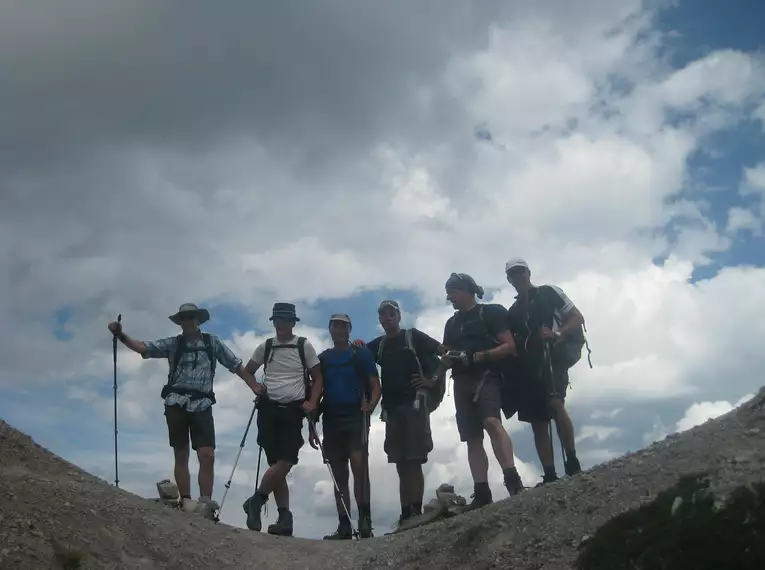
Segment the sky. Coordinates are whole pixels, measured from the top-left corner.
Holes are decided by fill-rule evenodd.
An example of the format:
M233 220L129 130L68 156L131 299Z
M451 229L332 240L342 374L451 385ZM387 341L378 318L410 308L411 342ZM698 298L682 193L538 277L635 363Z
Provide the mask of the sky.
M765 8L756 1L580 0L575 8L562 0L529 3L443 0L230 2L225 10L203 1L43 0L0 4L0 77L0 293L0 417L81 468L114 483L113 361L108 323L121 313L124 329L133 338L148 340L178 334L167 317L186 301L209 308L213 319L202 328L219 335L244 361L272 331L268 320L274 301L295 302L302 323L296 330L321 350L329 345L327 319L333 311L352 315L354 337L370 340L380 333L375 307L389 296L402 302L405 326L415 326L439 340L451 309L443 285L451 272L468 272L487 290L483 301L511 305L515 293L504 280L504 262L515 255L529 260L533 283L559 285L585 315L594 368L582 361L572 369L568 406L577 430L578 455L585 469L725 413L754 394L763 383L765 319L765 57L759 23ZM142 496L156 497L156 482L173 475L160 394L168 363L144 360L120 346L118 365L119 486ZM331 480L319 453L306 445L289 479L296 536L320 539L337 525ZM215 415L218 443L214 499L221 500L252 406L252 394L240 379L218 367ZM431 418L436 446L426 467L426 501L443 481L468 498L472 491L465 446L458 442L451 391ZM398 519L397 479L382 450L384 426L375 415L370 438L373 519L379 536ZM225 523L245 527L242 501L254 490L258 452L255 427L250 429L221 517ZM542 477L529 426L506 420L523 481L531 487ZM495 498L505 498L499 466L492 460L489 475ZM265 520L277 517L272 503Z

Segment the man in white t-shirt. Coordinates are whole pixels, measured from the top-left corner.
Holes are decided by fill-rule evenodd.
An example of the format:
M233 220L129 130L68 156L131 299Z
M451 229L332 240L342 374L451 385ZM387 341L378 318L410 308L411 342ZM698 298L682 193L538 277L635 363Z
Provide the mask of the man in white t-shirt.
M317 408L320 392L310 393L310 385L321 381L320 362L314 347L306 338L294 336L293 329L298 320L294 305L289 303L275 303L271 320L277 335L260 344L255 350L246 367L253 376L260 366L264 366L264 383L267 391L258 404L257 426L258 430L257 442L265 453L269 467L264 474L256 491L243 505L249 529L258 531L262 529L261 510L272 491L278 508L278 521L267 529L270 534L291 536L293 528L292 514L289 509L289 492L286 477L293 466L298 463L298 454L304 443L302 432L304 417Z

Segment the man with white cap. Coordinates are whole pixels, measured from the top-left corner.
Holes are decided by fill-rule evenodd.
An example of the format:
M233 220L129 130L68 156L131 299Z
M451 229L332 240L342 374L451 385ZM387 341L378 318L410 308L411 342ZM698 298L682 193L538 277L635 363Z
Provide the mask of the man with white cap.
M581 349L585 342L583 331L584 318L574 304L559 287L547 285L535 286L531 283L531 272L527 261L515 257L505 263L505 271L508 282L519 292L508 312L511 329L518 339L522 373L520 388L521 392L518 420L531 423L537 450L544 472L542 484L553 482L558 479L553 458L550 420L554 419L565 456L565 473L570 476L580 472L581 468L576 455L573 424L564 404L569 379L567 370L581 358Z
M353 529L350 520L349 462L354 480L354 494L359 512L358 531L362 538L373 537L370 502L370 482L368 470L368 454L369 416L374 410L381 396L381 386L377 368L372 354L367 348L353 345L350 341L351 319L347 314L336 313L331 316L329 322L329 330L334 345L320 354L322 385L322 400L319 406L322 421L323 449L337 484L335 495L339 524L335 533L325 536L328 540L353 538Z
M184 303L174 315L169 316L170 320L181 327L183 334L151 341L141 341L130 338L124 333L120 322L110 322L108 328L123 344L146 359L153 358L167 358L170 365L168 381L160 393L165 403L165 413L170 445L174 449L175 462L174 475L181 499L181 505L185 508L193 508L189 467L189 439L199 461L198 483L200 490L200 502L211 503L214 478L215 431L212 407L216 402L213 390L216 362L243 379L253 392L257 395L263 392L263 388L243 366L241 360L215 335L201 332L200 325L210 320L209 310L197 307L194 303Z

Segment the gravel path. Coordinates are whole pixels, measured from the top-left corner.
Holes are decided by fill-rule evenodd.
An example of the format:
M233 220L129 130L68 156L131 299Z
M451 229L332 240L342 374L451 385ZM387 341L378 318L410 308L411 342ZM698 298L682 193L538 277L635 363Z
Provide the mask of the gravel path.
M539 489L533 489L480 510L392 536L341 544L306 539L273 537L219 524L184 514L118 489L62 460L0 420L0 570L67 568L54 560L80 559L82 569L297 569L306 570L331 568L337 570L384 568L409 569L442 568L450 570L499 568L556 570L571 568L581 544L611 517L644 504L675 483L680 475L702 472L709 474L712 492L724 498L735 486L765 480L765 388L754 399L720 418L579 475Z

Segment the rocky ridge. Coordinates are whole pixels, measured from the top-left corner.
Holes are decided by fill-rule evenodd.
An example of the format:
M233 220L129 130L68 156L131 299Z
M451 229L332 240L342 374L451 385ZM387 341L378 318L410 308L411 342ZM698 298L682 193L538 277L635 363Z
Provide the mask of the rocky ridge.
M301 569L446 568L450 570L504 568L523 570L658 568L673 556L673 568L720 568L719 556L727 556L726 568L765 567L765 521L765 392L763 388L755 398L720 418L594 468L577 476L497 502L491 506L386 536L358 542L337 543L257 534L177 511L116 488L52 454L0 419L0 570L61 568L102 569ZM721 555L705 554L706 537L719 535L735 527L735 552L725 551L725 544L709 546ZM692 550L682 548L684 544L695 544L695 567ZM734 507L725 508L731 496L736 499ZM652 538L650 543L639 542L642 535Z

